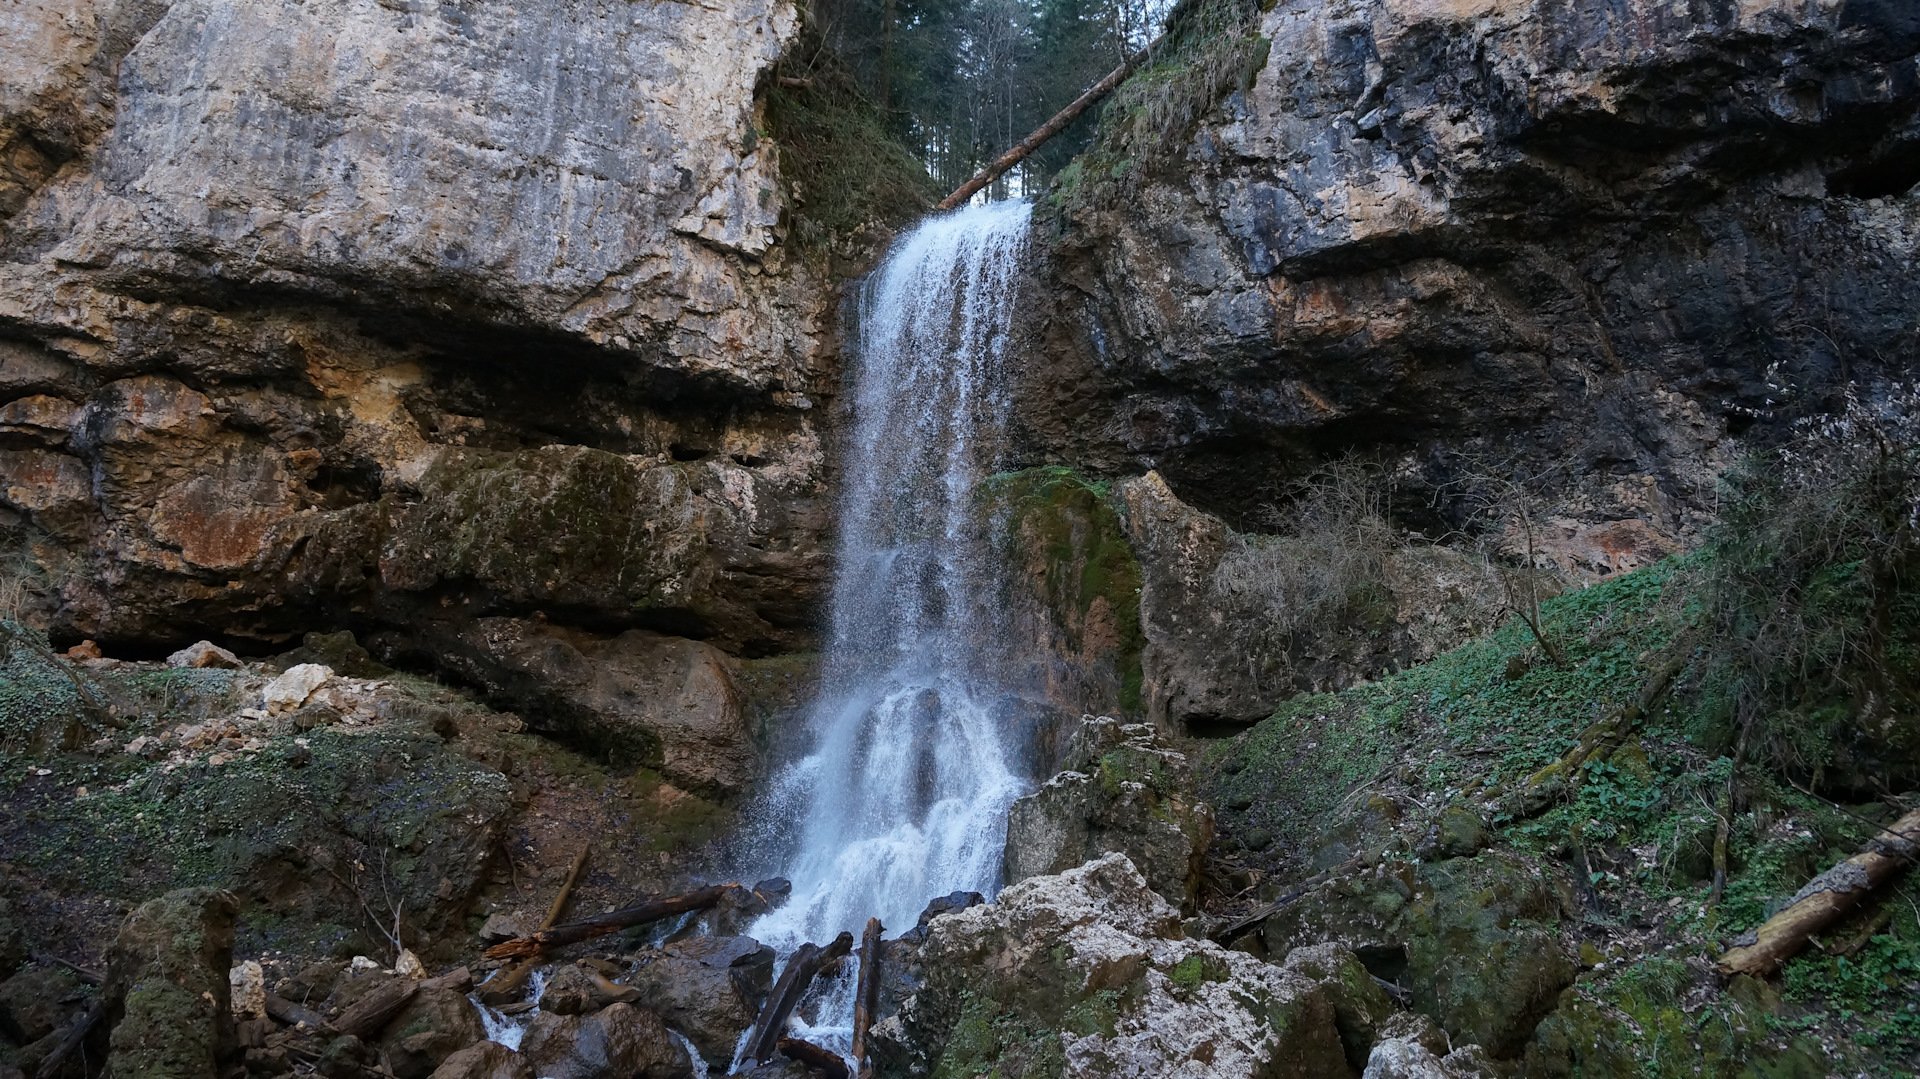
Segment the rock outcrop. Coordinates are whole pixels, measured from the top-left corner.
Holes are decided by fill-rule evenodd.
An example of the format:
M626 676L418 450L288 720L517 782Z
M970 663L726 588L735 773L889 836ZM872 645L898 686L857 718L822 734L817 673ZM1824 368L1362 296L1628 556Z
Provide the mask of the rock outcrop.
M1054 299L1037 332L1038 363L1016 396L1034 450L1112 474L1158 467L1182 497L1245 528L1312 463L1352 448L1386 452L1431 481L1446 481L1477 460L1515 478L1548 475L1563 496L1568 545L1602 561L1690 533L1712 509L1713 477L1738 451L1846 382L1898 374L1913 353L1920 223L1916 58L1920 23L1902 0L1801 3L1563 5L1542 0L1287 0L1247 5L1243 30L1192 31L1160 69L1167 95L1188 92L1208 63L1229 73L1196 126L1154 133L1124 123L1051 193L1054 260L1040 280Z
M259 650L315 628L351 627L391 655L432 662L480 615L544 621L633 648L627 629L698 638L730 653L760 655L806 646L822 579L823 401L832 388L830 289L783 245L786 200L757 91L799 29L793 3L609 5L577 0L542 7L274 0L33 0L0 16L0 283L0 556L25 565L25 607L56 635L170 650L203 638ZM689 784L725 792L744 770L735 745L681 769ZM512 657L485 657L500 678L525 676ZM666 646L639 659L643 672L675 661Z
M1141 1075L1226 1079L1242 1076L1332 1076L1360 1070L1377 1026L1392 1007L1350 954L1337 949L1302 949L1298 960L1278 965L1182 936L1178 912L1154 892L1124 855L1112 854L1065 873L1011 884L994 902L934 919L919 957L927 980L901 1009L874 1028L880 1076L967 1074L976 1066L1027 1079L1077 1075Z
M1150 725L1121 723L1110 717L1086 716L1070 738L1064 770L1009 808L1004 862L1008 882L1067 871L1110 852L1123 853L1159 895L1191 910L1198 896L1203 861L1214 833L1212 808L1195 798L1192 771L1185 757L1161 744Z

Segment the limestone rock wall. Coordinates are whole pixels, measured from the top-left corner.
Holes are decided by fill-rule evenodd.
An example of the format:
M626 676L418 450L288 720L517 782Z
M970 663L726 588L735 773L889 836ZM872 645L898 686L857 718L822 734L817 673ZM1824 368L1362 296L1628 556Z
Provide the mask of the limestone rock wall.
M1055 299L1033 330L1043 362L1019 397L1033 450L1120 473L1158 466L1183 497L1236 523L1252 520L1310 462L1350 449L1384 450L1445 479L1441 457L1479 454L1521 474L1563 468L1571 518L1601 528L1637 521L1661 536L1684 536L1711 511L1713 475L1748 441L1763 438L1849 380L1899 375L1916 355L1920 235L1919 15L1898 0L1571 4L1550 0L1282 0L1253 17L1262 61L1168 152L1129 153L1108 143L1051 197L1054 260L1040 278Z
M29 0L0 14L0 309L0 556L17 606L61 635L155 650L206 636L262 648L316 627L392 630L429 661L475 616L525 617L607 637L640 628L757 656L806 646L824 575L824 411L835 367L828 285L786 252L777 147L763 137L758 88L799 28L790 0L711 4L571 0L539 5L378 0Z

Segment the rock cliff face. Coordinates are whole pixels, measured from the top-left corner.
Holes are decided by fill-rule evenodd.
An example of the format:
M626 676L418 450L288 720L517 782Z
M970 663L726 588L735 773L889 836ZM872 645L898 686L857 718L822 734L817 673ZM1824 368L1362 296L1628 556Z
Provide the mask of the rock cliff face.
M1109 138L1053 196L1054 257L1041 282L1055 300L1035 331L1040 363L1020 396L1034 450L1117 472L1158 466L1183 498L1242 524L1308 462L1349 449L1384 450L1439 479L1460 455L1478 453L1520 473L1562 468L1578 522L1603 533L1637 521L1666 536L1687 534L1711 504L1713 475L1736 451L1847 380L1896 372L1914 357L1920 281L1910 270L1920 243L1919 15L1898 0L1571 4L1548 0L1283 0L1247 17L1252 71L1169 153ZM1212 46L1177 48L1158 72L1170 86Z
M347 0L31 0L0 14L0 355L0 540L29 610L62 634L155 649L214 633L235 645L264 644L316 626L401 631L393 648L523 672L527 664L465 641L461 628L482 614L610 636L635 628L703 639L736 656L803 646L822 580L822 400L832 376L828 289L786 252L775 146L760 139L758 87L798 29L787 0L718 5L573 1L538 6ZM731 787L740 769L731 762L693 777Z

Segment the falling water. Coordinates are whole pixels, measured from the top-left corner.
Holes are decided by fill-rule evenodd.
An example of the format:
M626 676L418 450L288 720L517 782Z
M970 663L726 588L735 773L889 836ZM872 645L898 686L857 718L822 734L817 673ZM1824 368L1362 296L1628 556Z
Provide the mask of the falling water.
M995 706L1004 693L983 643L994 637L995 566L979 490L995 459L1007 406L1002 378L1017 271L1031 211L1024 203L998 203L931 218L900 240L861 294L859 348L852 371L853 429L848 447L831 630L822 687L809 715L807 751L778 774L768 813L787 830L785 868L794 885L792 900L755 926L752 934L784 950L807 940L824 942L878 915L893 933L909 928L930 897L959 889L991 891L1000 873L1007 807L1026 787L1009 732Z

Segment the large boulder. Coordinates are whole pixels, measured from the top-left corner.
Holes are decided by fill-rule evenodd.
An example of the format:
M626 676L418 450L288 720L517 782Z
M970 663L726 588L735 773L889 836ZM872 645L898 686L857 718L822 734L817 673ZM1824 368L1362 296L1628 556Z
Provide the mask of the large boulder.
M522 1054L496 1042L481 1041L458 1051L447 1057L431 1075L429 1079L536 1079L532 1067Z
M1035 792L1016 801L1009 810L1004 862L1008 881L1065 871L1109 852L1123 852L1160 894L1191 909L1197 896L1203 857L1213 834L1213 810L1195 798L1191 771L1185 756L1162 746L1150 725L1124 724L1112 718L1087 716L1069 741L1065 768Z
M115 1076L138 1076L144 1079L199 1079L218 1074L237 1048L228 995L237 900L229 893L201 888L177 891L139 906L123 925L110 948L106 987L111 1028L108 1070Z
M455 1052L485 1038L486 1032L474 1006L461 991L437 985L422 985L381 1033L379 1044L398 1079L425 1079Z
M920 958L926 981L899 1011L874 1028L881 1076L969 1075L988 1068L1015 1079L1088 1075L1148 1075L1170 1079L1274 1079L1337 1076L1359 1069L1343 1042L1342 1029L1369 1031L1391 1006L1350 956L1317 952L1310 967L1276 965L1183 936L1179 912L1153 890L1124 855L1114 853L1062 874L1028 879L1010 886L992 903L943 916L931 922Z
M616 763L648 765L682 788L710 794L737 794L754 773L757 757L743 715L742 695L735 685L733 660L711 644L637 630L607 637L520 619L485 617L462 628L456 651L445 658L508 703L522 707L541 727Z
M562 1016L542 1011L527 1028L520 1050L542 1079L690 1079L696 1073L690 1057L657 1014L626 1004L615 1004L589 1015Z
M699 936L677 941L635 957L635 968L622 981L640 991L642 1004L658 1013L675 1029L684 1034L710 1066L725 1068L731 1061L743 1033L751 1026L771 986L775 960L774 951L750 938L738 936Z

